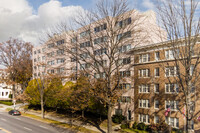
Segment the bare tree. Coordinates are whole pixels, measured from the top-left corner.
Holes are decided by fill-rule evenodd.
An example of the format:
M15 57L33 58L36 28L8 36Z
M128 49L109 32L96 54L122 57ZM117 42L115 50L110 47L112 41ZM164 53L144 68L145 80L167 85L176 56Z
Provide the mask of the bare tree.
M112 133L112 122L111 117L113 109L122 94L127 91L120 87L122 83L131 82L131 73L132 69L129 64L133 61L132 57L128 54L127 54L130 49L133 49L139 45L144 44L152 43L151 35L150 30L148 30L149 19L146 17L149 15L145 15L135 10L131 10L128 8L128 4L126 0L99 0L96 5L94 10L82 12L78 12L76 16L70 20L73 20L68 23L63 22L53 28L55 29L47 33L47 35L49 42L47 45L54 44L54 49L60 50L63 49L66 59L69 59L65 63L65 75L68 74L68 78L74 79L76 80L79 75L83 73L89 80L90 85L93 90L93 95L100 101L107 106L108 110L108 133ZM64 38L65 45L59 45L58 40L62 40Z
M186 129L187 133L191 130L191 121L194 122L199 113L197 109L197 103L199 99L199 89L200 91L199 84L199 63L200 55L199 42L200 20L198 12L197 13L199 6L198 1L194 0L188 0L190 1L182 0L177 1L173 0L166 0L162 1L158 1L158 13L162 24L167 33L169 41L169 45L167 45L168 53L166 51L165 56L166 58L171 59L163 64L165 72L175 75L168 78L169 82L177 84L179 87L179 112L186 117ZM185 108L185 113L183 113L183 108Z
M24 42L18 39L14 39L10 38L9 40L0 44L0 64L7 68L8 78L11 83L12 83L13 87L12 89L13 99L15 98L15 85L16 83L20 83L22 88L26 87L28 83L28 82L32 76L32 62L31 58L32 54L32 46L30 43Z

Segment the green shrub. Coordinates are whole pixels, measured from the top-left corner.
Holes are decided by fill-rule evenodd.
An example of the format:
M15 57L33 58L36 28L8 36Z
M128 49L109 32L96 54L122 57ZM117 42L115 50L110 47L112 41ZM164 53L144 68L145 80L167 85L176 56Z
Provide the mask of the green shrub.
M146 125L145 128L146 131L150 132L151 130L151 125Z
M112 121L115 123L120 124L124 119L125 121L125 117L122 115L113 115L112 117Z
M9 98L13 99L12 98L12 94L9 94Z
M134 124L132 126L133 129L137 129L137 122L134 122Z
M137 126L138 129L141 130L145 130L145 124L143 123L139 123Z
M121 129L125 129L130 127L129 126L128 124L121 124Z
M171 130L174 131L176 133L182 133L182 130L174 128Z
M0 101L0 104L11 105L12 105L14 104L10 101Z

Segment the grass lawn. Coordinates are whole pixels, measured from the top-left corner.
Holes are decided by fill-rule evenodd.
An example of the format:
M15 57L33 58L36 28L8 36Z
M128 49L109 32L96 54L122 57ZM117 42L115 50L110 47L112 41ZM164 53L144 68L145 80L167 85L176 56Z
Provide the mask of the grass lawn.
M149 133L147 131L143 131L136 129L122 129L122 131L120 132L125 133Z
M84 127L77 126L64 123L49 119L45 118L43 119L40 117L35 115L24 113L22 113L22 116L33 118L33 119L38 120L42 122L49 123L49 124L53 124L59 127L66 128L73 130L82 132L83 133L98 133L98 132L84 128Z

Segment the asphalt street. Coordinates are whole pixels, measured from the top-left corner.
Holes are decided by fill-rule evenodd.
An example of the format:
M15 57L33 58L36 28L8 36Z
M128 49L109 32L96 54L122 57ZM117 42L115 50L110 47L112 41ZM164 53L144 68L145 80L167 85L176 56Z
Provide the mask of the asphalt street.
M0 111L0 133L72 133L72 132L66 129L62 129L54 127L48 124L44 123L28 118L21 116L14 116L10 115L6 112Z

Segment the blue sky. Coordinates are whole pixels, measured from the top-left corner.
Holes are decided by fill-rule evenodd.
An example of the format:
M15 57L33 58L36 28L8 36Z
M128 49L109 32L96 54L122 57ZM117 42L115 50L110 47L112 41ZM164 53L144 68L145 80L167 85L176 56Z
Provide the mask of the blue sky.
M61 19L66 19L70 20L72 16L74 16L77 11L80 11L89 10L94 7L95 7L95 3L99 0L0 0L0 31L1 29L0 36L0 42L5 41L11 37L15 37L20 38L26 41L31 42L36 45L38 45L38 39L41 35L40 34L48 28L53 26L60 22ZM149 10L154 10L155 8L154 4L152 1L154 0L128 0L129 6L131 8L133 8L139 10L143 12Z
M41 37L41 33L46 30L50 27L54 26L60 22L64 19L69 21L72 17L76 15L77 11L80 11L89 10L94 7L95 7L95 3L99 0L0 0L0 42L2 42L7 40L11 37L24 39L22 40L26 41L31 42L35 45L39 45L38 38ZM154 12L156 8L155 5L155 1L157 0L128 0L129 6L130 8L140 10L138 11L144 12L150 10L154 10ZM199 12L197 16L199 16L200 11L197 12ZM184 0L187 2L190 0ZM199 5L199 11L200 9L200 3Z
M81 6L85 9L89 9L93 7L98 0L57 0L60 1L62 4L62 6L71 6L69 5L77 6ZM151 9L155 8L154 7L153 2L152 0L128 0L128 1L130 8L135 8L139 10L144 11ZM30 6L32 6L36 12L39 7L39 6L45 3L51 1L49 0L26 0L29 2Z

